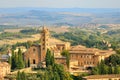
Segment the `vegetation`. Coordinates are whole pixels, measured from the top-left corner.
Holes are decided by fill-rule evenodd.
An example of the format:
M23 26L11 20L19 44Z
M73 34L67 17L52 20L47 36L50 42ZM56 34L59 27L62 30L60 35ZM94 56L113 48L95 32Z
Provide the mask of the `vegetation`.
M14 53L14 51L12 51L12 54L11 61L8 62L11 62L11 68L12 70L17 69L21 69L25 67L25 62L24 64L22 53L20 48L19 47L18 53Z
M46 79L44 80L49 80L47 79L51 80L72 80L72 78L71 78L69 73L65 71L63 65L57 64L54 62L54 56L52 55L50 50L47 50L46 57L46 68L47 66L45 73L45 77ZM48 77L49 78L47 78L47 77Z
M102 37L98 36L96 35L98 34L87 34L87 32L79 31L75 32L77 31L73 32L68 32L52 35L55 37L60 39L64 41L68 41L72 43L72 45L79 45L79 44L89 47L95 47L101 49L108 49L108 46L104 43L103 42Z
M11 39L12 40L14 38L20 38L31 37L29 35L25 35L20 33L12 33L8 32L4 32L0 34L0 40L7 39Z
M118 53L116 54L114 54L107 58L105 61L100 61L102 62L98 64L96 68L95 66L92 70L92 74L120 74L120 54Z
M10 25L0 25L0 32L4 31L5 29L9 29L18 28L18 26Z
M62 33L56 34L58 33L52 33L52 36L62 40L64 41L68 41L72 43L72 45L78 45L80 44L89 47L93 47L101 49L105 49L114 48L112 49L116 50L117 54L114 54L109 57L104 61L101 61L96 67L92 68L92 74L120 74L120 44L120 40L119 35L118 37L120 31L118 30L111 30L107 32L102 34L100 31L84 30L85 29L81 30L80 28L74 29L76 28L70 28L70 31L68 32ZM54 60L54 54L49 50L47 50L45 61L46 61L46 69L45 69L41 72L36 73L38 74L27 74L23 72L18 72L16 78L17 80L21 80L22 77L22 80L58 80L72 80L72 78L75 80L81 79L81 76L75 77L76 76L72 76L67 72L66 72L63 66L59 64L56 64ZM28 59L29 60L25 63L24 63L21 50L19 49L18 53L15 54L14 51L13 51L12 52L12 57L9 58L9 62L11 65L12 70L19 69L21 69L25 67L25 66L28 67L30 66L30 60ZM17 34L13 33L4 32L0 34L0 39L12 39L11 36L18 38L24 37L25 35L29 36L28 35L39 33L39 30L31 29L27 29L29 30L21 30L20 33ZM38 44L39 41L33 42L30 41L22 43L17 43L11 46L9 45L5 45L0 47L0 51L8 51L6 50L10 47L12 47L13 50L16 49L16 47L23 46L24 46L28 49L32 44ZM64 50L61 54L66 57L66 62L68 69L69 67L69 55L68 51ZM100 26L100 28L106 28L108 29L110 27L102 25L104 26ZM41 68L40 70L42 70ZM23 79L24 78L26 79Z
M1 54L3 54L7 53L8 48L12 47L11 46L7 44L3 44L5 45L0 46L0 50Z
M73 45L80 45L78 44L83 45L87 47L93 47L101 49L106 49L111 48L115 49L120 48L120 44L119 42L120 40L118 35L117 34L119 34L119 31L116 32L116 36L115 35L111 35L113 36L107 34L107 33L103 34L99 31L95 30L97 31L93 30L89 30L85 29L85 30L80 28L74 29L76 28L70 28L70 31L68 32L56 34L54 33L52 36L64 41L68 41L69 42ZM111 32L107 32L109 33Z
M66 50L64 50L61 54L61 55L66 57L66 63L68 68L69 68L70 58L69 52Z
M120 74L120 66L116 65L118 66L109 66L104 63L104 61L103 61L99 64L98 65L98 66L93 68L92 71L93 76L94 75L97 75L100 74L98 75L103 74Z
M26 73L18 71L17 74L16 80L27 80L27 78Z
M26 30L21 30L20 33L27 34L31 35L29 34L35 34L40 33L40 30L36 29L24 29Z

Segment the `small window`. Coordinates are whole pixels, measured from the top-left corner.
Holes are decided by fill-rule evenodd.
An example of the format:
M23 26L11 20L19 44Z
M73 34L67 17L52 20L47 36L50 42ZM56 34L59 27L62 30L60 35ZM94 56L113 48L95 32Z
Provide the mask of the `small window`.
M45 39L42 40L45 41Z
M37 50L34 48L33 51L34 52Z
M33 64L36 64L35 59L33 59Z

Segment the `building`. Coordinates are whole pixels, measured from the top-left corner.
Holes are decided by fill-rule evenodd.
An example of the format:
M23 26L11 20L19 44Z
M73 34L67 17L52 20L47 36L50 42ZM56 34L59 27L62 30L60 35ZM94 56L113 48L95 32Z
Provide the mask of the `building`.
M33 45L24 53L24 57L25 61L31 60L30 61L31 66L36 67L40 64L42 63L45 64L45 58L47 49L49 49L54 53L55 61L58 63L66 65L66 58L62 56L61 57L61 52L64 50L68 50L70 55L70 71L74 72L83 70L89 67L93 67L97 65L101 60L103 60L116 52L112 51L113 50L101 50L94 48L87 48L84 46L79 45L75 46L70 46L70 43L68 42L56 42L52 40L51 42L50 38L50 34L47 28L43 27L43 30L41 32L41 36L40 41L41 41L39 45Z
M9 57L11 57L12 56L11 51L12 50L8 49L6 54L4 54L0 55L0 61L3 62L8 62Z
M54 55L56 62L58 62L62 64L65 64L66 62L66 61L65 57L64 57L60 55L61 51L66 50L68 50L70 47L70 43L66 42L58 42L60 43L56 42L50 40L50 36L49 32L47 28L43 27L43 30L41 32L40 44L36 45L32 45L24 54L24 59L27 63L29 59L30 63L30 66L33 67L37 67L42 65L40 64L45 64L45 58L47 50L48 49L50 49L54 54Z
M83 77L83 80L120 80L120 74L112 74L108 75L94 75Z
M40 50L41 46L39 45L32 45L24 54L24 59L26 62L27 63L29 59L30 63L30 66L33 67L37 67L40 62L41 62L40 58L41 54L40 56L41 50L40 52L41 48Z
M6 62L0 62L0 80L2 80L2 78L5 78L3 77L10 73L11 69L10 65Z
M79 45L75 46L72 46L69 51L70 55L70 59L72 63L73 61L77 63L75 65L75 63L72 65L70 65L71 71L74 72L87 69L87 68L91 68L92 67L97 66L98 63L102 60L103 60L113 54L115 54L115 52L111 50L101 50L94 48L87 48L84 46Z

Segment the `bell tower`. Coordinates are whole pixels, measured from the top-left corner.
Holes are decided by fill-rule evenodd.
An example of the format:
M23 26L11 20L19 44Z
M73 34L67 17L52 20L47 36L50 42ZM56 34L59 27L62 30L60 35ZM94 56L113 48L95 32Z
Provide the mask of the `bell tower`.
M47 28L43 27L42 31L41 32L41 40L40 38L41 42L40 40L41 44L41 53L40 60L43 61L45 60L45 56L46 56L47 49L49 45L48 38L49 40L49 32Z

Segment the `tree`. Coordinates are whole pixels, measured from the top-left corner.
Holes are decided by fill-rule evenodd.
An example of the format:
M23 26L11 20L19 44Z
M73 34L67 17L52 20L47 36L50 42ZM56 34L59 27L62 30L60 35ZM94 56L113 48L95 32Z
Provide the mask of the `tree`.
M8 62L11 66L12 64L12 60L10 56L9 55Z
M120 49L117 49L116 52L118 54L120 54Z
M18 58L17 65L17 69L21 69L25 67L25 65L23 59L22 53L20 48L19 47L18 54Z
M56 72L54 72L54 80L60 80L60 77L58 73Z
M16 80L27 80L27 78L25 72L22 72L18 71L17 73Z
M11 63L11 69L15 69L17 66L17 57L15 53L14 54L14 50L12 50Z
M105 61L106 64L109 63L109 65L116 66L116 65L120 65L120 55L118 54L114 54L112 55L106 60Z
M68 50L64 50L61 54L61 55L66 57L66 63L68 68L69 68L70 58L70 56Z
M110 66L108 68L108 74L112 74L113 72L113 68L114 67Z
M22 72L21 75L21 80L27 80L27 78L25 72Z
M19 70L17 73L17 75L16 80L21 80L21 75Z
M72 79L69 73L67 73L64 69L63 65L57 64L55 63L54 58L54 54L52 55L50 50L48 48L46 55L46 60L45 58L46 62L46 66L47 66L44 76L45 74L44 79L45 80L49 80L47 79L52 80L72 80Z
M100 75L101 74L107 74L108 72L108 67L102 59L99 65L98 66Z
M98 75L99 73L99 68L98 67L94 67L92 70L92 74L94 75Z
M114 74L120 74L120 67L119 66L115 66L114 69Z
M45 59L46 63L46 67L51 66L49 65L54 65L55 61L54 60L54 54L51 54L51 52L48 48L47 50L46 57Z
M103 60L97 65L97 66L92 69L92 74L106 74L111 73L109 71L109 67L107 66Z
M27 62L28 65L26 66L30 67L30 59L28 59L28 64Z

